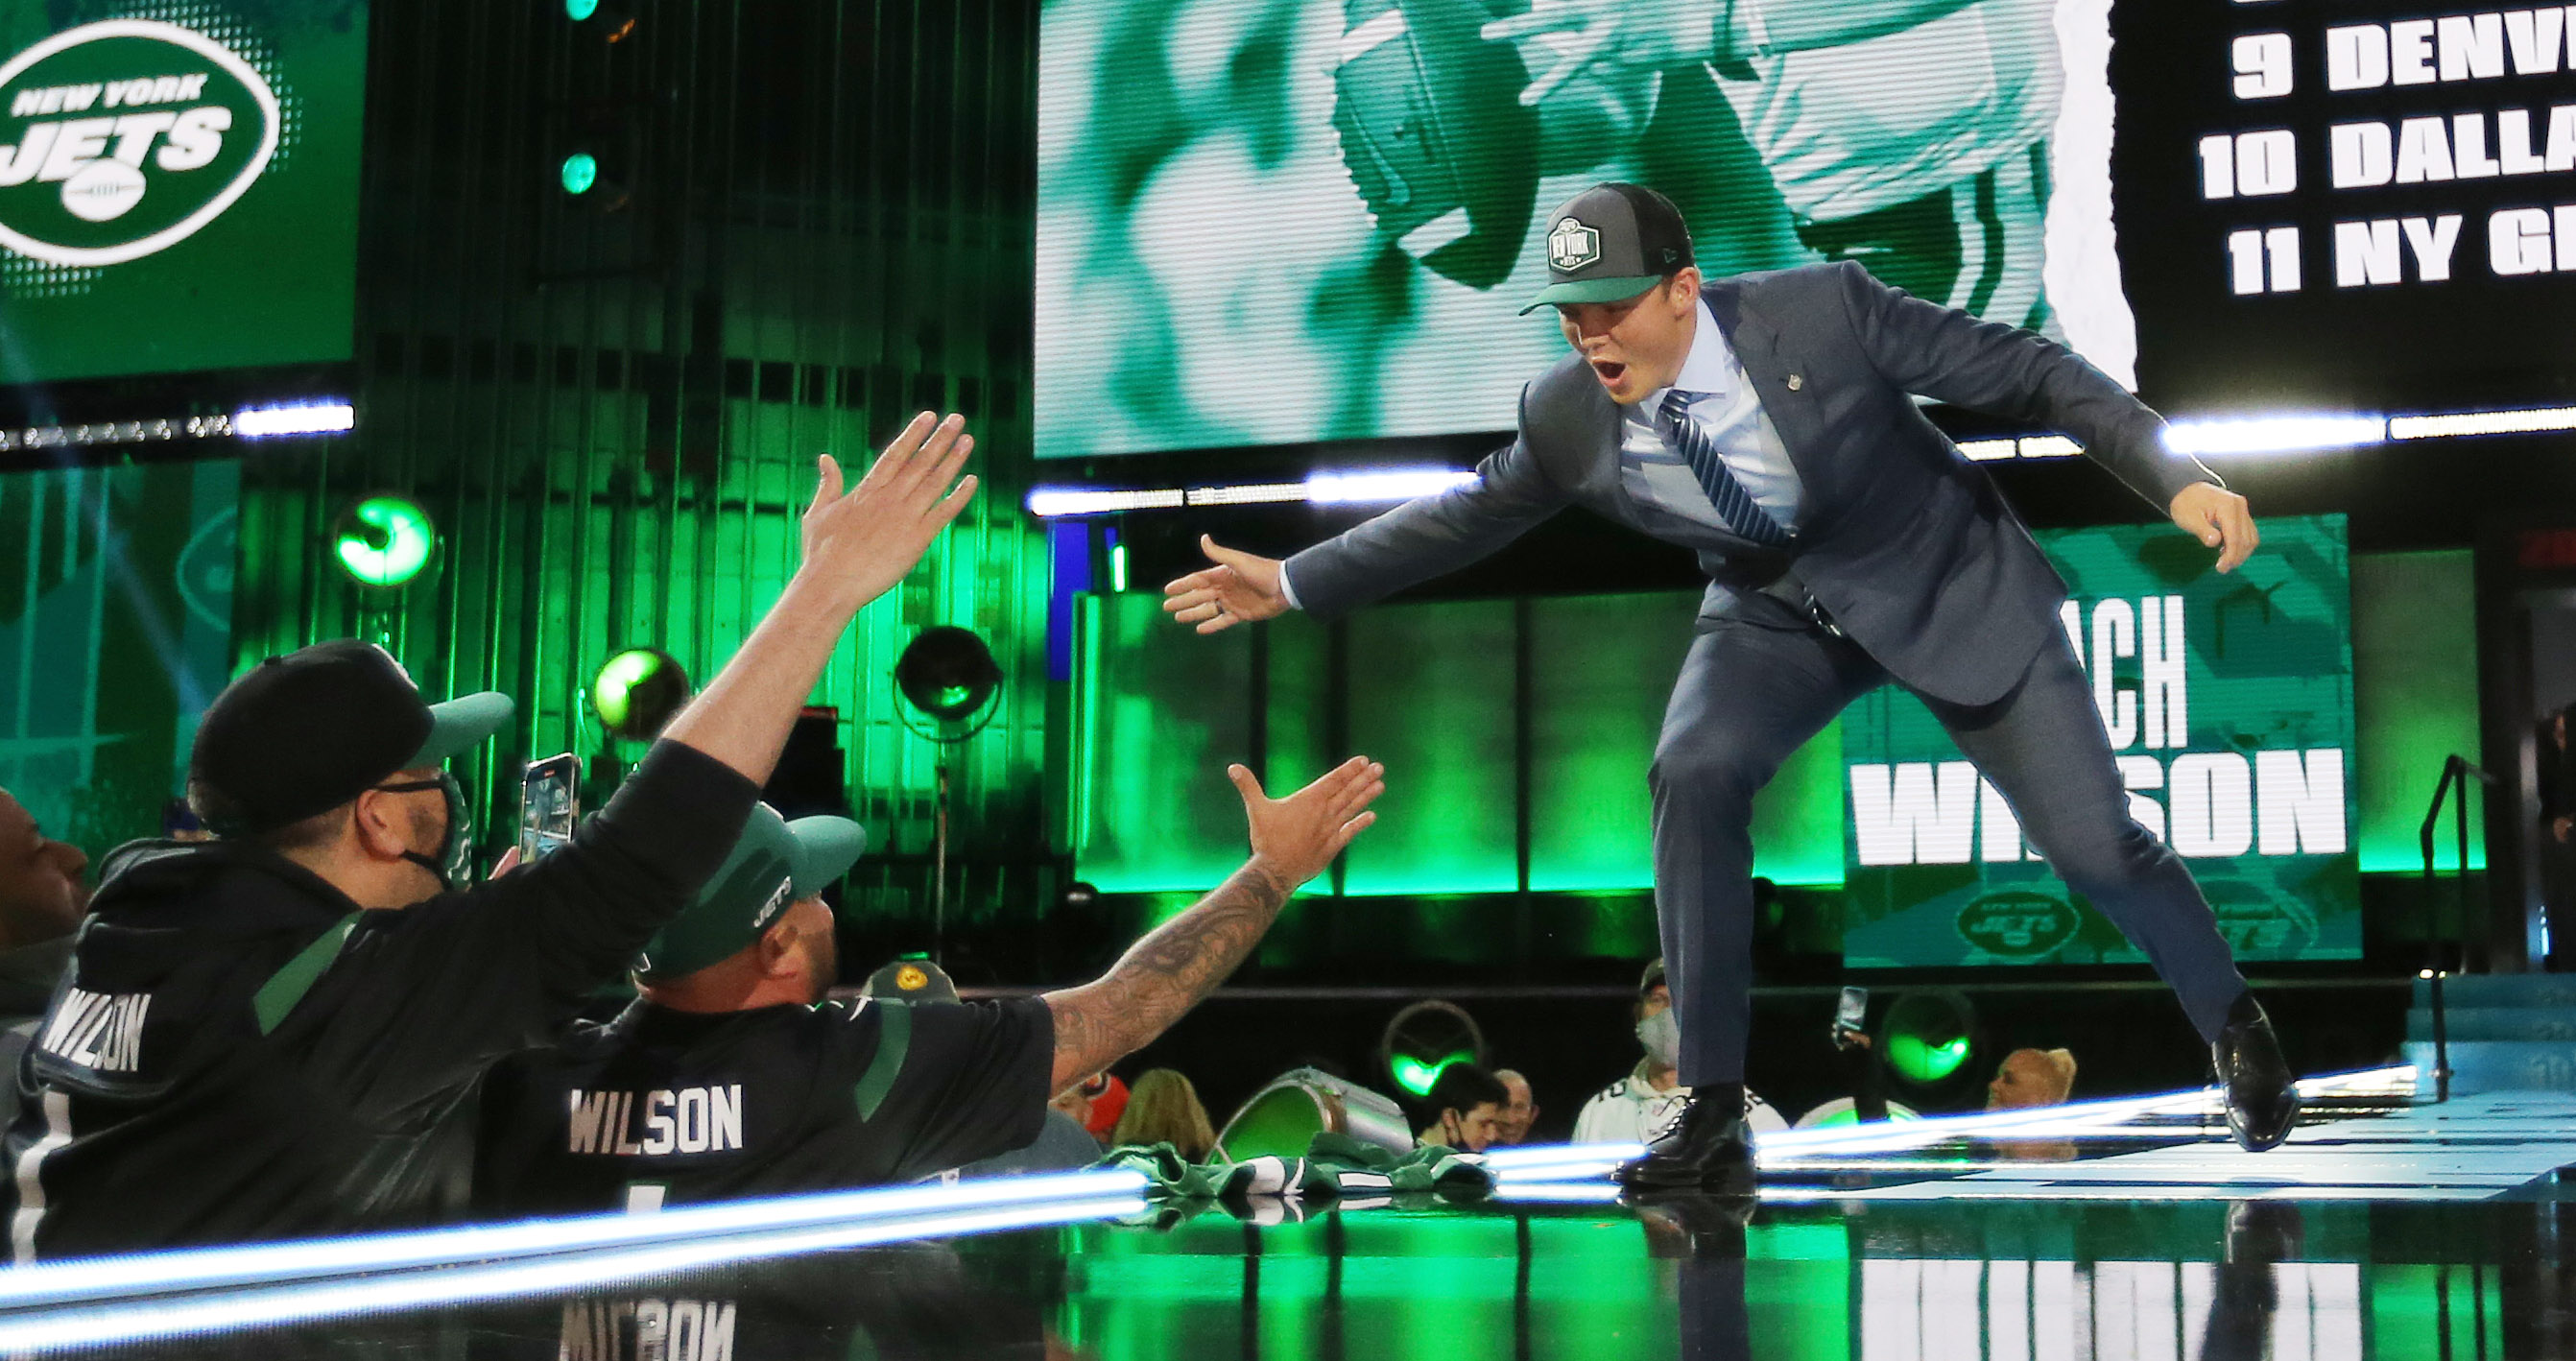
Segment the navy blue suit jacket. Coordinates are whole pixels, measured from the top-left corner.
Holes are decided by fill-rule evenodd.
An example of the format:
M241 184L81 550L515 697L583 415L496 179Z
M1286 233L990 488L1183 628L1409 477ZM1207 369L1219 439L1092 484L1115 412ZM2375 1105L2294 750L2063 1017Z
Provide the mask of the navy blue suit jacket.
M2065 433L2162 512L2186 485L2218 479L2197 462L2162 449L2162 418L2069 350L2035 334L1925 302L1878 282L1853 262L1720 278L1702 292L1793 461L1804 487L1797 540L1784 550L1743 543L1699 554L1711 581L1701 626L1729 618L1778 627L1804 626L1810 597L1900 682L1945 700L1978 705L2003 696L2056 624L2065 586L1982 469L1963 457L1911 399L1914 394ZM1300 605L1325 620L1480 559L1569 504L1660 537L1670 521L1626 495L1619 468L1620 413L1581 357L1571 354L1522 390L1518 439L1480 464L1478 481L1402 505L1288 560Z

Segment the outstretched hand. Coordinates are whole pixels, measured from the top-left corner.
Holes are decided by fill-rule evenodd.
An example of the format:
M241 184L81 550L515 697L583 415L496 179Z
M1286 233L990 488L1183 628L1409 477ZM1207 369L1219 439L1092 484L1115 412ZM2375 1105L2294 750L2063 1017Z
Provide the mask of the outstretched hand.
M1166 583L1163 610L1175 614L1178 622L1194 624L1199 634L1213 634L1241 622L1269 619L1288 609L1281 561L1219 546L1209 536L1201 535L1201 551L1216 565Z
M1242 765L1229 766L1227 772L1245 802L1253 856L1275 874L1288 891L1316 877L1360 833L1377 819L1367 806L1384 791L1384 767L1363 757L1354 757L1285 799L1269 799L1252 773Z
M2173 523L2201 540L2205 546L2221 549L2216 565L2221 573L2231 572L2248 558L2259 545L2259 534L2245 498L2209 482L2194 483L2175 496L2168 509Z
M820 478L815 495L801 522L803 570L850 594L853 608L875 599L900 581L920 560L932 540L964 509L976 490L976 477L957 478L975 442L955 413L935 423L930 412L922 412L894 437L857 485L845 491L843 470L828 453L818 458Z

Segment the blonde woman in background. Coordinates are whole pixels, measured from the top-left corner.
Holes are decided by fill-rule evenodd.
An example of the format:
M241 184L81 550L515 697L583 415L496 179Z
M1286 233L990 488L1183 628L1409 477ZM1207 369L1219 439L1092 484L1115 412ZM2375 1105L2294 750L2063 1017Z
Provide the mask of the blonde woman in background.
M1217 1141L1207 1113L1188 1078L1175 1070L1158 1068L1146 1071L1132 1084L1127 1105L1108 1142L1113 1147L1169 1143L1185 1158L1195 1162L1206 1158Z

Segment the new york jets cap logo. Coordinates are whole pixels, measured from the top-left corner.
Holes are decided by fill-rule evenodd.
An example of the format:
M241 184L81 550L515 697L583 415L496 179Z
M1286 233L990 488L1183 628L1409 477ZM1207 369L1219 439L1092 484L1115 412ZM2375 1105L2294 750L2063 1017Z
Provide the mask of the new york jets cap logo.
M223 214L266 170L278 145L281 120L277 94L249 63L213 39L177 24L121 18L74 27L40 41L0 63L0 246L51 264L107 266L152 255L189 237Z
M1547 237L1548 256L1551 267L1559 272L1571 272L1600 260L1601 239L1598 231L1570 216L1559 220Z

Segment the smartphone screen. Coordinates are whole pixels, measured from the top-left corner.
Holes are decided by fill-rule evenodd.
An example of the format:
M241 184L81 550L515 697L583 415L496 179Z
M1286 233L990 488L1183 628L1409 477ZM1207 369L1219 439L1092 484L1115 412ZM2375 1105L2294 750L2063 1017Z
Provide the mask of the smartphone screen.
M1842 989L1837 1008L1834 1024L1836 1029L1857 1031L1863 1028L1868 998L1867 988L1846 986Z
M527 764L525 776L519 849L521 864L532 863L569 842L578 816L578 758L568 752Z

